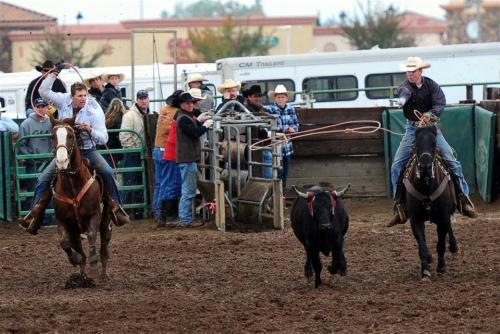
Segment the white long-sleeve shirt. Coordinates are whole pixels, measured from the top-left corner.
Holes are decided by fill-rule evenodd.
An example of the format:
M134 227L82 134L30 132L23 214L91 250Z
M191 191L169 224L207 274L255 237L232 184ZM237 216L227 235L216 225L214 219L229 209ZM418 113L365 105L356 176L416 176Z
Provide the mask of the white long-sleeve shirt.
M104 114L99 104L92 96L88 95L85 106L78 112L75 122L79 124L88 124L92 129L90 139L87 133L82 132L81 136L83 144L83 149L89 149L94 148L96 144L103 145L108 141L108 135L106 127ZM51 89L56 77L52 76L47 76L40 85L39 92L42 98L49 103L53 104L58 110L58 119L73 118L73 113L72 98L70 93L61 93L52 91Z

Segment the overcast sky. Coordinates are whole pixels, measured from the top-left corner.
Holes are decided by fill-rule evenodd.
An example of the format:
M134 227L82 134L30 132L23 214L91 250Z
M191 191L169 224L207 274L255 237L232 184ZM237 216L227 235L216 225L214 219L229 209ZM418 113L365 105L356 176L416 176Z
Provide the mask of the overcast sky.
M139 19L141 4L143 8L144 18L151 19L160 17L160 13L164 10L171 14L177 0L2 0L7 2L52 16L57 17L60 24L75 24L77 12L81 12L84 18L81 23L117 23L122 20ZM354 0L261 0L266 16L315 16L318 12L322 21L331 17L338 18L338 14L342 11L352 14L357 7L358 1ZM392 4L401 10L408 10L439 18L444 19L445 11L441 9L439 5L449 3L449 0L361 0L363 4L369 1L374 5L380 4L385 7ZM255 0L239 0L245 4L252 4ZM183 3L191 3L195 1L184 0Z

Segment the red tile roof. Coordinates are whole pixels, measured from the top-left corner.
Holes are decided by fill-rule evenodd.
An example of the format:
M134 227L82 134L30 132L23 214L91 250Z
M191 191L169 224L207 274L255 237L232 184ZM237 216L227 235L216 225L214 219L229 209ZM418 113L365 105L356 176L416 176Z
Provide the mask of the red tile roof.
M35 11L2 1L0 1L0 27L15 27L38 26L44 26L48 24L56 23L57 19L53 17Z
M152 28L164 28L187 27L191 27L195 28L200 27L212 27L219 26L227 19L224 17L218 17L216 18L199 18L177 19L166 19L144 20L129 20L120 22L129 29ZM235 25L279 25L315 25L317 18L316 16L292 17L276 17L254 16L244 16L242 17L233 17L232 19Z
M446 21L427 16L412 12L405 12L400 23L400 25L404 30L405 33L417 34L420 33L442 33L447 31L447 25Z
M70 38L81 39L97 39L120 38L130 38L130 30L119 24L76 24L74 25L65 25L57 26L58 30L68 34ZM44 31L33 31L29 32L23 31L15 31L8 34L10 41L35 40L42 40L46 38L45 36L47 32L51 30L51 29Z

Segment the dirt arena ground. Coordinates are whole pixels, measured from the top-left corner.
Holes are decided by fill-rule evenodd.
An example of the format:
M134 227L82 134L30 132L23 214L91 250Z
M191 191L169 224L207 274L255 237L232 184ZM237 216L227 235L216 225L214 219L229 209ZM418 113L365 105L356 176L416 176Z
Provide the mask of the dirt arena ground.
M490 204L479 204L480 218L472 221L458 216L455 229L459 244L459 253L453 256L447 252L447 274L438 277L433 271L432 283L421 283L416 245L408 224L390 229L384 227L391 211L390 203L387 199L347 200L351 221L345 248L348 264L347 277L331 277L325 269L322 276L326 284L317 289L303 278L304 252L287 223L285 231L269 230L257 233L218 232L208 227L188 230L170 229L154 229L151 221L142 221L114 230L110 268L111 284L91 289L65 290L64 283L74 270L58 246L56 230L46 228L36 237L28 235L12 224L0 223L0 333L72 333L76 332L101 333L149 332L158 333L249 333L262 332L299 333L500 333L500 201ZM435 255L435 226L427 229L429 246Z

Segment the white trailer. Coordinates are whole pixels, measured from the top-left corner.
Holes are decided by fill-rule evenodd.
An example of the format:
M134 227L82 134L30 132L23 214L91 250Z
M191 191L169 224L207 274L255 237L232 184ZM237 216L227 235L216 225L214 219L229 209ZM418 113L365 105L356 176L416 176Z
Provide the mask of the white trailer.
M174 90L174 68L172 64L153 64L151 65L141 65L135 67L135 90L145 89L150 91L150 100L165 100ZM25 99L27 87L32 80L40 76L39 72L33 70L29 72L0 73L0 98L4 99L7 109L6 116L13 118L25 118ZM198 64L181 64L177 65L177 89L184 89L184 81L187 74L193 72L202 72L210 80L220 81L220 75L216 73L216 65L213 63L200 63ZM117 67L105 67L87 68L77 69L84 79L90 71L97 73L122 73L126 76L120 86L124 97L131 100L135 99L135 93L131 93L131 66L119 66ZM72 69L62 70L59 76L69 89L70 85L81 80L76 71ZM158 111L165 104L161 101L151 102L151 110ZM215 86L211 84L210 88L215 91Z
M273 90L277 84L284 84L288 89L299 93L304 92L312 93L315 108L343 107L368 107L389 105L390 90L364 90L368 88L398 86L405 78L405 74L400 67L409 56L418 56L433 65L423 73L443 86L448 103L455 103L466 98L466 85L455 87L445 87L450 84L463 84L500 82L500 42L492 43L451 45L420 47L361 50L357 51L250 57L221 59L217 61L217 69L222 73L222 80L231 78L237 81L241 81L244 87L254 84L260 85L263 91ZM474 85L474 99L479 100L483 99L483 85ZM304 103L304 97L297 93L293 102L299 104ZM319 90L352 89L358 91L343 91L318 93Z

